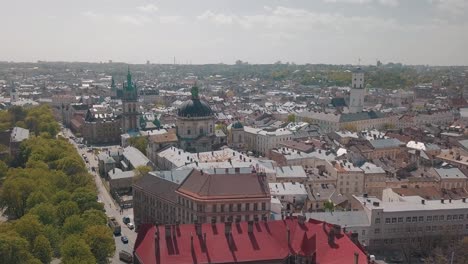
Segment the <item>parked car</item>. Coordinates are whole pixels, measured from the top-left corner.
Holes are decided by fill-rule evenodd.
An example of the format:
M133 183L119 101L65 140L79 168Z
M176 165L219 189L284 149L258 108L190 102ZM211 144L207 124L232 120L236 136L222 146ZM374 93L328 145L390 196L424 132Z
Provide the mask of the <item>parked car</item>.
M121 240L124 244L128 243L128 238L126 236L122 236L121 239Z
M133 257L131 253L124 250L121 250L119 253L119 259L125 262L129 263L133 263Z
M127 227L132 230L134 229L134 224L132 223L127 223Z
M130 223L130 217L128 216L124 216L122 219L123 223L126 224Z

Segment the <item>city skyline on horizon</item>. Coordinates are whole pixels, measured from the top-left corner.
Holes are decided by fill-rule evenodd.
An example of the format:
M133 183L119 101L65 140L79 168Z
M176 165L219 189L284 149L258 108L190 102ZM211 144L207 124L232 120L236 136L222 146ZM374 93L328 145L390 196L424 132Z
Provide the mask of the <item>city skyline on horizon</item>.
M208 0L196 2L172 1L135 1L85 0L78 3L63 3L57 0L48 0L40 2L24 0L2 4L4 8L0 12L0 21L11 26L0 28L0 34L8 36L0 53L0 61L30 62L43 61L86 62L106 62L110 60L135 64L144 64L147 60L155 64L172 64L175 56L177 64L234 64L237 59L254 64L272 64L277 61L301 64L312 64L357 65L360 57L362 65L375 65L376 61L400 63L407 65L468 66L468 54L463 50L468 44L468 36L461 32L468 32L468 19L464 14L468 9L468 2L461 0L337 0L293 1L283 0L269 1L263 0L253 3L246 1L220 1ZM24 9L26 3L30 8Z

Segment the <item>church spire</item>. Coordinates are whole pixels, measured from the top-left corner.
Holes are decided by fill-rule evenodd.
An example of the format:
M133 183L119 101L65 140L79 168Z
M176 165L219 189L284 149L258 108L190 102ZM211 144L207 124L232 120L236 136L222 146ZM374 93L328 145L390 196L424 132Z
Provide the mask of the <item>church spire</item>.
M127 90L131 90L133 89L132 76L130 72L130 66L128 66L127 81Z
M192 99L195 100L199 99L199 91L197 86L193 86L195 87L192 87L191 91Z
M111 81L111 90L116 90L116 87L114 78L112 76Z

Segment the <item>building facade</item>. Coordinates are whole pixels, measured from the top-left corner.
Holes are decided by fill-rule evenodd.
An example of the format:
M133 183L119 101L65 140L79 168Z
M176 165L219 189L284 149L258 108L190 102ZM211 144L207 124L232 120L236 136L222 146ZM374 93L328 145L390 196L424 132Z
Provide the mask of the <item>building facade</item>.
M179 139L181 148L190 152L194 152L211 151L215 142L215 116L210 106L204 101L199 98L198 89L197 87L192 87L192 98L181 105L178 110L176 123L177 129L177 135Z
M359 66L352 74L352 86L350 91L350 95L349 108L350 113L355 113L362 112L363 110L365 94L364 77L364 73L360 67Z
M118 143L120 139L121 131L121 117L116 116L112 113L96 113L92 110L95 110L90 108L86 114L84 122L82 126L81 131L83 138L87 144L105 144Z
M184 170L153 172L144 177L133 185L135 223L137 227L142 224L155 222L173 224L177 222L182 223L203 223L235 221L245 221L268 218L270 211L270 195L265 174L253 172L249 173L242 173L237 170L215 170L209 173L197 170Z
M123 85L122 98L122 102L123 110L121 122L122 122L122 132L126 133L130 131L138 131L139 112L138 95L137 90L136 83L132 82L132 76L129 68L127 76L127 82Z

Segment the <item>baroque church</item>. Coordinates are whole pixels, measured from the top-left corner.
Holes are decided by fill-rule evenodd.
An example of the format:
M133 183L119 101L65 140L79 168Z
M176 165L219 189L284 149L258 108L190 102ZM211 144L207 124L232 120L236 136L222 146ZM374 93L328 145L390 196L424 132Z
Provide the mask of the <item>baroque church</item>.
M216 143L215 128L215 116L209 104L200 98L199 95L198 87L193 87L191 91L191 98L183 103L178 109L176 125L177 129L177 134L181 148L190 152L198 152L211 151Z

